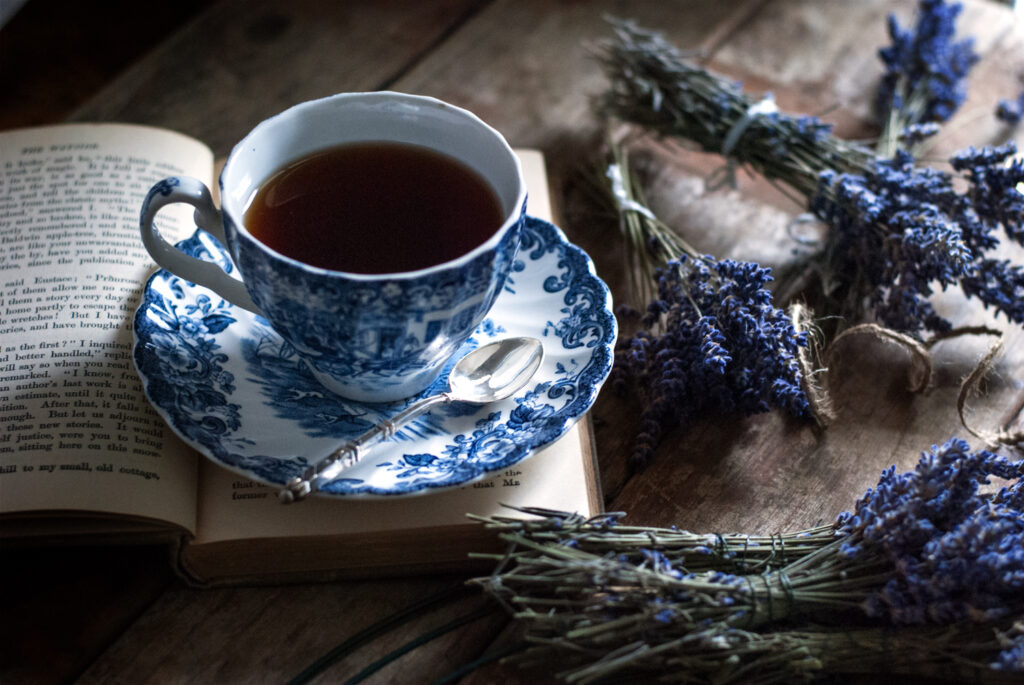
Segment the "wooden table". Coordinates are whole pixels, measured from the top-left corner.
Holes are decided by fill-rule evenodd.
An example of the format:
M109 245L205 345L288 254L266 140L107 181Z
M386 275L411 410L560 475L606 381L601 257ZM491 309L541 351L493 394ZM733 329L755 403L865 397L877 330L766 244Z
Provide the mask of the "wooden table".
M742 80L754 92L772 90L783 111L823 113L843 137L868 138L876 134L869 107L881 68L874 52L886 42L885 13L895 9L906 21L914 2L787 0L653 2L506 0L319 2L315 0L221 0L188 3L186 21L172 8L120 14L116 30L131 32L138 53L124 71L105 61L122 46L113 36L86 43L71 67L19 84L10 62L0 67L19 87L54 95L28 123L62 120L61 94L84 96L69 119L136 122L173 128L206 141L220 157L258 121L296 102L343 91L392 89L436 96L472 110L503 132L514 146L543 150L556 199L568 237L587 250L619 299L626 296L619 239L587 217L573 190L573 178L596 151L603 132L590 101L606 84L588 46L610 34L604 15L635 18L641 26L661 29L678 47L703 49L710 68ZM2 560L1 682L277 682L288 679L358 630L461 579L431 577L199 591L184 587L172 576L162 548L40 549ZM854 501L892 463L905 470L931 445L965 433L954 405L961 379L988 347L988 339L961 339L937 346L934 386L923 396L907 392L908 357L901 349L863 338L841 349L829 376L839 418L825 431L772 413L745 419L713 417L670 435L647 471L631 474L626 462L638 409L605 390L592 411L607 508L626 511L632 523L714 531L776 532L828 521ZM702 179L722 163L720 157L657 148L651 204L700 250L779 265L788 255L787 222L801 210L763 181L741 174L738 190L707 192ZM971 75L970 98L942 144L942 151L993 141L1004 133L992 117L974 118L974 112L1019 92L1024 78L1024 30L1006 7L982 0L967 0L959 33L974 36L983 59ZM422 646L374 675L372 682L426 682L450 672L510 638L507 618L498 612ZM1020 426L1024 389L1024 347L1020 327L1006 326L1006 355L969 411L973 423L986 427ZM408 640L483 603L470 596L381 637L332 666L322 681L343 680ZM36 40L21 34L17 44L44 46L49 35L71 33L79 21L109 31L115 8L96 2L87 23L80 15L37 22ZM500 666L489 666L459 682L537 681ZM972 323L989 320L979 308L951 302L958 316ZM0 33L0 42L13 41L18 19Z

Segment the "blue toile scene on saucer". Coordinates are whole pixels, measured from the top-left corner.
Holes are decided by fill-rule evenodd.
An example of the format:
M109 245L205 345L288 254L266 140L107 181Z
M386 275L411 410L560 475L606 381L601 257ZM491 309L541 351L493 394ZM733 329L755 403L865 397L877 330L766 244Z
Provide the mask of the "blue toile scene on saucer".
M528 216L523 232L519 254L505 287L488 316L450 362L436 382L419 397L446 390L449 371L454 362L476 347L504 337L529 336L542 340L545 361L530 383L512 398L481 407L453 402L422 416L321 489L320 495L350 497L412 495L465 485L521 461L563 435L590 408L610 370L617 331L608 288L596 275L591 259L553 224ZM389 404L367 404L344 399L321 387L294 350L262 319L163 269L149 279L134 321L134 361L149 400L171 428L188 444L218 464L251 479L280 487L312 462L412 403L417 397ZM231 271L233 267L224 247L208 233L199 230L179 248Z

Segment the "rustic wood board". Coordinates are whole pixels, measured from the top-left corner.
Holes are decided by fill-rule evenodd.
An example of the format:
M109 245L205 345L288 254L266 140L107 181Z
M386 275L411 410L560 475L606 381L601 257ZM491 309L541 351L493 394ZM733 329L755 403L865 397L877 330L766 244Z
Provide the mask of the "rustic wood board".
M906 351L866 337L839 344L829 377L839 418L825 431L772 414L745 419L711 418L666 440L649 475L628 480L614 506L629 511L632 520L720 532L785 531L827 521L845 509L893 463L902 471L911 467L922 451L957 435L982 446L961 424L955 408L960 383L995 340L987 336L940 343L933 351L936 372L932 389L918 397L907 391L910 358ZM822 117L835 124L839 135L866 139L878 133L868 103L881 70L874 52L863 46L885 44L884 12L892 8L906 25L913 15L913 3L857 3L773 2L742 27L710 59L710 68L743 79L755 92L772 91L783 111L804 112L814 103L845 103ZM654 208L700 250L724 257L754 259L775 267L786 262L794 243L787 237L788 224L802 209L762 180L740 174L738 189L706 192L703 179L722 163L720 157L663 146L655 151ZM1024 31L1000 8L988 3L966 3L959 35L973 35L981 60L973 73L967 101L928 154L938 164L963 146L1004 142L1007 131L991 114L999 97L1019 92L1024 66ZM1002 428L1020 412L1024 363L1021 328L995 319L979 305L948 293L937 299L949 318L961 325L987 324L1003 329L1006 353L981 396L970 404L970 425L990 432ZM597 433L603 455L616 438L625 450L629 439L611 427ZM857 84L837 76L856 74Z
M171 589L78 680L82 683L164 683L169 682L280 683L298 675L307 666L348 638L394 611L420 601L457 583L458 579L421 578L200 591L182 588ZM497 611L461 630L451 632L416 649L414 682L429 682L445 676L488 646L507 620ZM338 661L319 682L333 682L341 675L351 677L403 643L485 604L480 596L470 595L444 604L444 609L413 619L397 630L380 635L371 644ZM399 684L411 682L408 660L398 660L377 673L370 682Z
M330 3L313 0L296 0L287 4L266 0L221 0L197 17L73 114L73 121L128 121L172 128L206 142L218 157L225 157L234 144L260 121L296 103L344 91L384 89L485 4L479 0L457 0Z
M69 682L86 669L105 648L116 642L121 635L174 582L167 545L140 547L52 547L0 552L0 585L10 591L4 594L0 624L0 681L7 685Z
M642 26L660 29L681 48L703 48L710 67L744 81L755 92L772 90L783 110L826 114L842 136L868 136L875 130L868 105L879 72L874 49L885 41L884 16L891 8L908 18L915 3L763 0L729 3L700 0L685 3L489 1L319 3L221 0L163 43L75 113L75 120L118 120L167 126L204 139L220 157L257 121L296 102L338 91L389 88L434 95L474 110L504 133L514 146L539 148L546 154L554 194L569 237L587 250L619 300L625 300L620 241L583 206L575 190L578 172L597 149L604 131L590 104L605 82L589 47L609 34L604 15L633 18ZM839 418L826 432L772 413L747 419L713 417L669 436L649 470L633 475L626 465L637 408L629 401L603 391L593 412L602 477L609 508L628 511L631 523L678 526L711 532L746 531L775 532L829 520L852 503L887 465L909 466L921 450L954 434L964 435L953 405L960 380L989 343L984 338L943 342L935 351L937 371L932 392L916 397L906 392L907 357L903 351L871 340L847 341L831 371ZM449 577L198 591L174 585L150 605L159 588L126 578L124 591L108 601L122 626L142 614L108 649L110 630L77 646L78 656L46 671L52 681L71 678L94 656L83 682L281 681L295 675L328 649L391 613L452 583ZM788 257L787 223L801 210L760 179L741 176L738 189L708 192L702 180L721 163L720 157L644 143L654 166L652 205L690 242L716 254L782 264ZM961 25L975 36L984 58L975 70L968 107L984 107L1019 91L1024 73L1024 42L1008 11L980 0L968 0ZM428 681L514 638L500 613L450 633L380 671L370 682ZM983 396L971 403L971 419L980 427L1018 421L1024 394L1024 350L1020 328L1007 327L1007 351ZM328 672L323 682L346 678L423 631L472 610L478 600L466 600L368 644ZM1001 135L997 124L980 118L943 142L945 152L976 138ZM482 670L464 682L536 682L539 674L519 675L499 666ZM949 309L975 322L985 315L975 306L951 300ZM90 618L70 612L85 635Z

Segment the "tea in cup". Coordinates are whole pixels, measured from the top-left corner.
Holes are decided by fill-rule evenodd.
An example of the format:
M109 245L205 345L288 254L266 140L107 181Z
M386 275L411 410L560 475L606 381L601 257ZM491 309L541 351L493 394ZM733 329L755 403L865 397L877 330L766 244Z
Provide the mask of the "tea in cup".
M154 185L143 204L140 225L144 245L159 265L180 277L206 287L233 304L259 314L293 347L323 386L344 397L365 402L395 401L421 393L483 320L502 289L517 252L526 203L526 189L519 160L502 136L471 113L433 98L388 92L342 94L300 104L259 124L231 153L220 176L221 210L214 207L209 190L194 178L173 176ZM226 244L242 281L212 264L186 255L162 239L153 221L160 208L175 201L193 204L197 224Z

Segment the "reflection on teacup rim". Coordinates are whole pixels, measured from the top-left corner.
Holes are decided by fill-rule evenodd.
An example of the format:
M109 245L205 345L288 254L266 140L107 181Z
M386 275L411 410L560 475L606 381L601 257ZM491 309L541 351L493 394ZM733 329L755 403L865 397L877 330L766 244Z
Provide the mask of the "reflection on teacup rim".
M222 208L233 220L237 231L254 240L278 258L308 270L343 274L348 278L365 280L413 278L435 271L468 263L480 254L495 248L503 233L526 213L527 194L519 158L499 132L471 112L432 97L387 91L338 94L297 104L261 122L233 148L218 179ZM504 215L501 225L481 244L456 258L416 270L368 274L323 269L294 259L267 246L247 229L242 218L261 184L272 174L293 161L325 149L355 142L398 142L425 147L456 159L482 175L499 197ZM316 130L316 125L332 114L345 116L348 124L345 130L331 129L332 137L297 138L293 132L282 138L280 128L298 126L306 132ZM437 118L441 123L457 123L463 136L438 136L440 123L434 122L427 128L422 123L425 116ZM381 119L382 114L397 115L406 128L395 127L393 119ZM358 113L365 128L352 125L353 112ZM470 126L475 135L469 137L461 127ZM288 153L274 158L273 153L286 148ZM255 160L261 173L254 173L251 168Z

